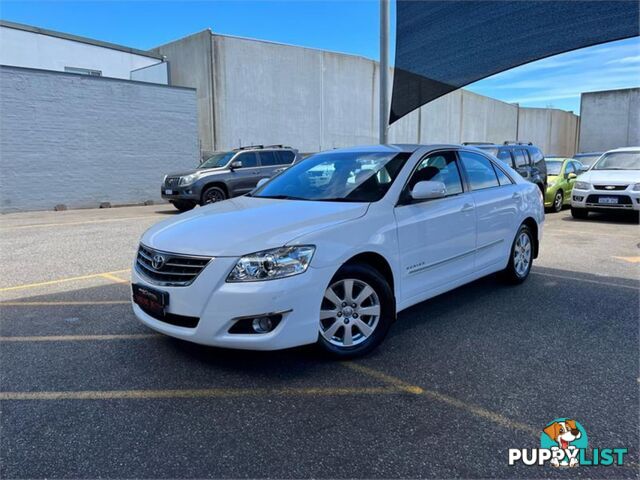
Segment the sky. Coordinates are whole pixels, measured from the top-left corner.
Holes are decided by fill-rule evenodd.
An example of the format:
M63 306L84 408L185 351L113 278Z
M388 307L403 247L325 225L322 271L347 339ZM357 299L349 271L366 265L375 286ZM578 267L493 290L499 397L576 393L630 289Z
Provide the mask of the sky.
M379 5L377 0L342 1L338 0L321 1L305 0L273 1L216 0L202 1L154 1L148 0L126 1L112 0L90 1L14 1L0 0L0 18L7 20L111 42L141 49L148 49L208 28L217 33L267 40L358 55L374 59L379 58ZM636 87L640 86L640 39L634 38L579 50L537 61L493 76L465 87L472 91L508 102L531 107L554 107L579 113L580 92ZM395 19L392 3L392 42Z

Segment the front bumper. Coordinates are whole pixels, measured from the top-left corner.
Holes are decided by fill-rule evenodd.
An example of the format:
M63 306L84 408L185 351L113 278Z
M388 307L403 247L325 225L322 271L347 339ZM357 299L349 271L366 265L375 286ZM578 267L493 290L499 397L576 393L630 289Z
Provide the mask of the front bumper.
M170 187L161 186L161 197L169 201L174 200L184 200L198 202L200 199L200 191L192 185L188 186Z
M226 283L225 280L238 258L220 257L211 260L191 285L180 287L166 287L154 284L141 275L133 265L132 272L132 282L170 293L167 311L172 314L200 318L195 328L177 326L155 318L144 312L138 305L133 304L134 313L141 322L158 332L184 340L206 345L240 349L261 350L274 350L314 343L318 337L319 312L325 288L335 272L328 268L309 268L305 273L287 278L260 282ZM273 331L261 334L251 333L228 333L237 318L262 315L282 311L282 319Z
M640 211L640 191L635 191L631 190L632 186L624 190L604 190L592 188L588 190L581 190L573 189L571 197L571 207L575 209L586 209L592 211ZM606 203L601 197L608 198L615 197L618 203Z

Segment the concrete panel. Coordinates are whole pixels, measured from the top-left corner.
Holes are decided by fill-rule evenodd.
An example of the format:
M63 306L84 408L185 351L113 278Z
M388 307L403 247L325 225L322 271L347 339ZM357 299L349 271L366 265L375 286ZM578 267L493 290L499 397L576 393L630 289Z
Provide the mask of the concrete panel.
M215 55L215 89L216 149L224 149L253 144L289 144L304 152L315 151L322 147L323 99L323 51L229 37L214 35Z
M517 133L517 124L518 106L509 104L464 90L462 90L462 116L461 141L476 141L501 143L507 140L515 140Z
M580 152L597 151L604 151L615 148L629 146L640 146L640 88L585 93L581 97L581 122L579 144Z
M571 113L555 109L533 108L520 108L518 124L518 141L531 142L540 147L545 155L572 156L576 151L576 141L578 120L577 116Z
M202 150L214 150L215 141L214 136L212 67L212 47L210 30L206 30L156 48L152 52L164 55L169 63L170 85L195 88L197 93L198 133Z
M145 67L132 71L130 75L131 80L168 85L169 81L169 64L166 62L162 62L157 64Z
M441 97L420 108L420 122L419 139L420 143L461 143L462 91L458 90Z
M52 209L56 204L65 204L69 207L97 207L101 201L116 204L136 203L148 200L160 200L160 186L164 173L192 167L198 163L196 104L195 91L152 84L2 66L0 72L0 212Z

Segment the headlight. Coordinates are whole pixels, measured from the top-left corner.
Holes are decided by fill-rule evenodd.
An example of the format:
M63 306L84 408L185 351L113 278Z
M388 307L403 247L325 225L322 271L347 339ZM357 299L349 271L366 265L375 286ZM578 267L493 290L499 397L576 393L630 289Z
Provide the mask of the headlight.
M284 247L257 252L240 258L227 278L226 282L246 282L276 279L282 278L304 273L308 267L315 251L315 246L311 245L303 245L305 246Z
M183 186L188 185L194 182L198 178L198 174L194 172L194 174L187 175L180 178L180 180L179 185Z
M633 185L632 190L635 191L640 191L640 183L637 183Z
M591 184L586 182L576 181L573 188L575 189L582 190L590 190L591 188Z

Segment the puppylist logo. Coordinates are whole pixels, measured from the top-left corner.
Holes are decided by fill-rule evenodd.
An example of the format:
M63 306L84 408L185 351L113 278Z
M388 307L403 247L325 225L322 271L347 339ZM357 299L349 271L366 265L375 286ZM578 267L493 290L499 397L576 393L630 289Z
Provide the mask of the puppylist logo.
M568 418L557 418L544 427L540 436L540 449L508 449L509 465L514 465L518 462L528 465L542 465L547 464L559 468L574 468L580 466L597 466L622 465L629 449L623 448L594 448L588 455L588 438L587 433L583 426L575 420Z

